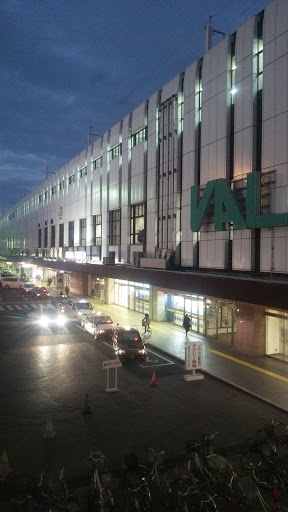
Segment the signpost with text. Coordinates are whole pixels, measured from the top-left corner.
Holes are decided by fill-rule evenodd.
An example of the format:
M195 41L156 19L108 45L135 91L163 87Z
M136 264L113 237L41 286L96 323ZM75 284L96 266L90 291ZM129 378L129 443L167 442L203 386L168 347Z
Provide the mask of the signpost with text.
M122 366L121 362L120 362L119 358L118 358L111 360L103 361L103 369L107 369L107 383L105 391L108 392L115 392L120 390L117 387L117 368ZM115 385L114 387L110 387L110 377L109 372L110 368L115 368Z
M204 379L204 375L200 373L196 373L196 370L202 369L203 363L203 343L198 341L185 342L185 370L186 372L183 379L188 381L195 380L200 380Z

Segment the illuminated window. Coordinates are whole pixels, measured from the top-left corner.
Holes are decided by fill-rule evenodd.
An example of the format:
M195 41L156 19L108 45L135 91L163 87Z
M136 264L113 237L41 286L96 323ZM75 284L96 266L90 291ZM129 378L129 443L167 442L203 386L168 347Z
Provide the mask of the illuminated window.
M97 246L101 246L102 244L102 214L98 214L93 216L93 245Z
M80 219L79 226L79 234L80 246L86 246L86 218L82 218L84 219Z
M97 168L101 168L102 166L102 156L99 157L93 161L93 169L95 170Z
M132 147L133 147L147 140L147 127L144 128L132 135Z
M120 209L118 209L109 212L109 230L108 241L109 245L118 245L120 244L121 232L121 214Z
M109 159L110 161L117 157L121 156L122 154L122 144L119 144L113 148L109 151Z
M83 168L79 170L79 178L81 178L87 175L87 166L83 167Z
M133 205L130 208L130 244L143 244L145 240L145 206L144 202L139 204Z

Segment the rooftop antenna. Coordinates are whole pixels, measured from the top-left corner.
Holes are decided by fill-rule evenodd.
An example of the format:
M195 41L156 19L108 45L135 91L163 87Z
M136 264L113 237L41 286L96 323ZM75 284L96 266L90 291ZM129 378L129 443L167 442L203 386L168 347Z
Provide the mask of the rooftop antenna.
M217 33L217 34L221 34L224 37L227 35L223 32L213 29L211 24L212 16L209 16L209 20L208 25L205 26L206 35L205 40L205 53L207 53L212 47L212 36Z
M97 138L101 136L98 134L92 133L92 127L89 128L88 137L88 146L90 146L92 142L92 137L97 137Z

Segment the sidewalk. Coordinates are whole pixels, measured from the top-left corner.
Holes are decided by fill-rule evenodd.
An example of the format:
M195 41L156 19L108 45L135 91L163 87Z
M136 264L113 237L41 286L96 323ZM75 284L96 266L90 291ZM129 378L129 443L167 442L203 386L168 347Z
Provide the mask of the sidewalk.
M288 364L270 357L251 357L238 354L232 346L216 340L212 340L199 334L189 332L187 339L183 328L177 326L167 322L151 322L153 336L145 341L148 347L154 347L184 362L185 358L185 340L195 340L203 342L203 367L202 372L228 384L273 406L284 412L288 412ZM96 309L110 314L115 323L126 324L132 324L139 327L140 331L143 314L115 305L104 304L97 300L89 298Z

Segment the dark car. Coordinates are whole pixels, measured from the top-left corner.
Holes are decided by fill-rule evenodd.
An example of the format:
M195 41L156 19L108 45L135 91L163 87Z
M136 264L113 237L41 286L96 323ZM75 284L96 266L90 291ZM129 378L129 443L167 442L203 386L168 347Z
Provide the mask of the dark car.
M59 296L55 298L53 302L58 311L64 313L69 313L70 311L70 305L67 299L68 298L61 297Z
M146 350L145 345L138 330L133 327L118 327L115 331L113 338L113 347L115 351L115 355L120 359L140 359L145 362L147 353Z
M49 294L48 289L42 286L35 286L31 292L31 297L34 299L38 299L42 300L48 298L49 298Z

